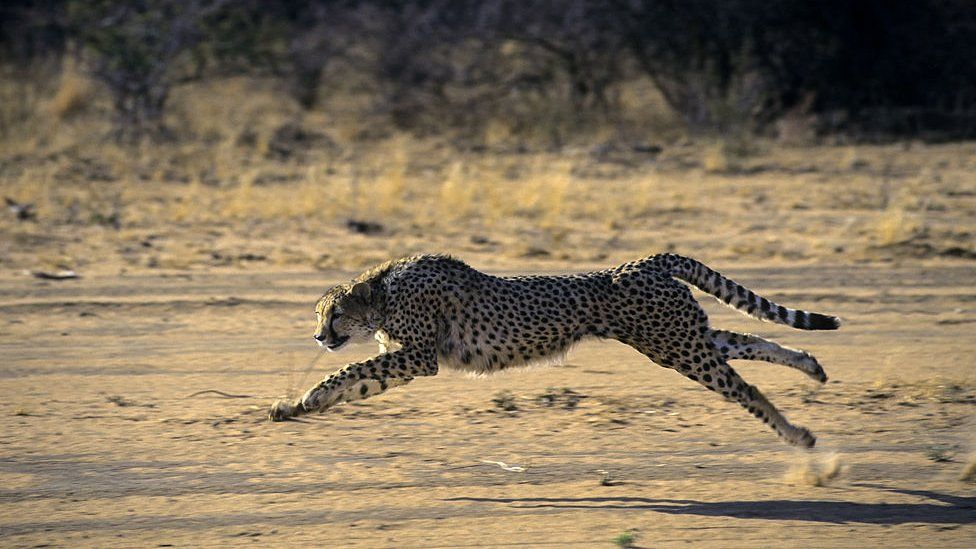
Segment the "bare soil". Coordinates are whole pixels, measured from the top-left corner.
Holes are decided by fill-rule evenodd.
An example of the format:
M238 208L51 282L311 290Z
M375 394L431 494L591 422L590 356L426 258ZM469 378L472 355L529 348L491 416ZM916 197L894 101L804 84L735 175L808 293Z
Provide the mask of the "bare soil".
M449 372L301 421L269 424L265 415L274 399L303 389L335 368L376 351L366 344L321 357L311 339L313 302L327 286L353 275L351 271L264 270L110 273L54 282L10 273L0 277L0 412L7 426L0 431L0 546L217 546L298 544L322 547L612 546L617 535L632 531L639 547L697 544L703 546L972 547L976 541L976 485L958 479L976 448L976 338L976 265L968 262L770 266L722 260L711 265L779 303L839 315L846 321L840 332L801 332L750 320L701 296L715 326L751 332L815 353L832 379L822 387L794 370L759 362L736 366L794 421L820 436L813 452L789 448L743 410L615 342L586 342L560 364L479 378ZM462 256L476 266L504 273L485 256Z

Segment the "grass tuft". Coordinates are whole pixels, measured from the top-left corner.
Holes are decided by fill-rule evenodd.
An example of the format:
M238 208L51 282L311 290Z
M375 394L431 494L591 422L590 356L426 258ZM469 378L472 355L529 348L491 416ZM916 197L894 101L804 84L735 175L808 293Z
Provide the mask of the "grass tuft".
M890 246L910 241L920 230L920 225L914 221L910 214L902 208L892 207L885 210L877 220L875 227L874 236L879 246Z
M91 106L94 95L93 87L91 81L75 70L66 69L61 78L56 92L48 104L49 111L57 120L64 120L84 112Z
M612 542L619 547L624 548L631 548L635 546L637 539L636 533L629 532L624 532L618 535L612 539Z
M754 144L743 137L738 139L728 138L720 140L702 148L701 164L705 173L723 175L734 174L742 170L744 160L755 153Z
M969 461L964 468L960 476L960 480L964 482L976 483L976 455L973 455Z

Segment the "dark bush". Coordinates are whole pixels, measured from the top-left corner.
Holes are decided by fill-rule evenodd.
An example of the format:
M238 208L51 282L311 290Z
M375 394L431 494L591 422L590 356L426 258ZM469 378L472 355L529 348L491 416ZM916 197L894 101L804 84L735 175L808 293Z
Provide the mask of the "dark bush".
M27 65L34 59L79 53L112 94L122 136L159 132L169 91L179 82L221 74L261 73L279 76L291 97L305 108L318 108L331 79L343 80L351 71L372 80L361 92L374 96L376 108L399 126L420 132L476 127L493 118L506 118L514 131L531 131L540 119L530 113L565 103L571 132L594 123L617 123L621 107L613 97L614 87L642 75L653 82L667 102L693 132L763 131L787 112L819 115L824 131L919 135L929 131L954 136L972 136L976 105L976 13L970 0L918 0L910 3L875 0L541 0L310 0L302 3L283 0L67 0L11 0L0 4L0 62Z

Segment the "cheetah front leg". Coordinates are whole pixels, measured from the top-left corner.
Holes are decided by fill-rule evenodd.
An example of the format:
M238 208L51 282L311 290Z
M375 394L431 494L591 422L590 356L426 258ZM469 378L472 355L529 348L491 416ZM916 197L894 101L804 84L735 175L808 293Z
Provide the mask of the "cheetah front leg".
M363 399L379 394L390 388L407 384L416 376L431 376L437 373L436 357L433 352L420 351L411 349L401 349L390 353L383 354L362 362L351 364L335 372L310 389L299 399L292 403L278 401L272 407L269 413L269 420L278 421L313 412L321 412L339 403Z
M736 359L757 360L784 365L800 370L813 379L823 383L827 381L827 377L822 367L814 357L805 351L790 349L752 334L743 334L724 330L708 329L708 335L714 346L722 355L725 360Z

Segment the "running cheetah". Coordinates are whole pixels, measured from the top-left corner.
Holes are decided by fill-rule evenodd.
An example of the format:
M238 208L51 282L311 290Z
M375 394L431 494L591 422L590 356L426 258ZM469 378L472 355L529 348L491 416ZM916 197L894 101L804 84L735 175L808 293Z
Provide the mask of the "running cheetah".
M817 440L808 429L792 425L757 389L743 380L726 362L731 359L761 360L796 368L821 383L828 379L815 358L805 352L789 349L756 336L709 328L707 316L680 278L753 317L808 330L837 330L839 318L778 306L693 259L664 253L605 270L574 275L498 277L481 273L461 261L443 255L422 255L388 262L365 272L350 283L334 287L317 302L315 341L333 352L352 339L374 336L381 346L379 356L346 366L322 380L295 402L276 401L269 414L273 421L325 410L340 402L367 398L411 381L414 377L436 375L439 365L479 373L488 373L564 353L584 337L612 338L631 346L661 366L671 368L742 406L773 429L786 443L811 448Z

